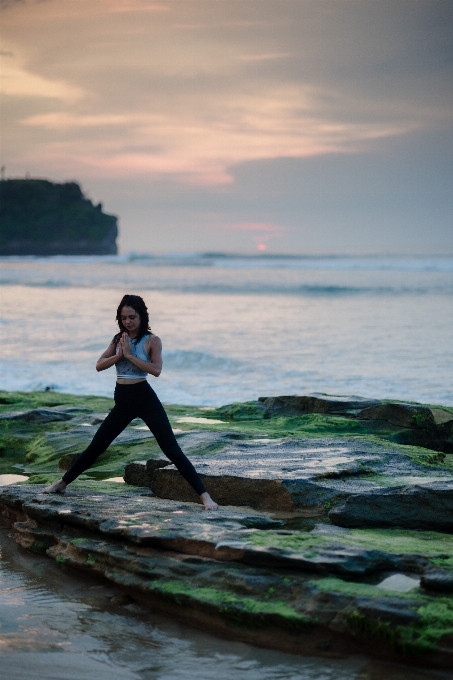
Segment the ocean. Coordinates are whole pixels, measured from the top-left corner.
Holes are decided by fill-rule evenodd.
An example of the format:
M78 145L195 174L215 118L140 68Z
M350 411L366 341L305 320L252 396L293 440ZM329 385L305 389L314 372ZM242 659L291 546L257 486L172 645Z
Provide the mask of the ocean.
M149 380L163 402L214 406L266 396L320 392L453 405L453 257L358 257L238 256L210 253L156 256L136 254L104 257L0 258L2 343L0 356L1 388L9 390L51 389L78 394L112 395L115 381L114 368L98 374L94 365L116 331L115 312L123 293L142 294L149 308L152 330L161 337L164 349L164 368L161 377Z

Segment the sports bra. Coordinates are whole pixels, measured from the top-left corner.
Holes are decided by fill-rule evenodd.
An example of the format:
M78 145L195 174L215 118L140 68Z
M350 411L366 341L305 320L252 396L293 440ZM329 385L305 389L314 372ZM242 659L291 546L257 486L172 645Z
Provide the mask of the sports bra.
M147 378L148 373L136 366L130 361L124 357L115 364L116 368L117 378L124 379L130 379ZM133 355L139 359L148 362L151 360L146 353L144 347L146 340L150 337L149 333L145 335L137 342L134 339L130 339L131 350ZM119 342L116 347L116 354L119 354Z

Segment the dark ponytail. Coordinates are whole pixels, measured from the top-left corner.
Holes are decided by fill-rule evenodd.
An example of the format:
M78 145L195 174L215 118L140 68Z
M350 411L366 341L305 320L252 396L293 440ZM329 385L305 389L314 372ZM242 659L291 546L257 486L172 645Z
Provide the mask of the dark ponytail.
M140 325L137 337L134 338L134 342L138 342L143 336L151 332L149 325L149 317L148 310L143 299L139 296L130 294L128 295L124 295L117 309L116 318L120 331L113 338L112 343L116 345L119 341L123 333L128 331L123 325L121 319L121 311L126 306L133 308L140 318Z

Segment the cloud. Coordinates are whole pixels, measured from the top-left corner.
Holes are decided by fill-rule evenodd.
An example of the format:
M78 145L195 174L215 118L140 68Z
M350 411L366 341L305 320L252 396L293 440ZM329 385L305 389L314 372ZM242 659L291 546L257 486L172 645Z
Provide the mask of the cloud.
M46 128L50 130L62 130L70 128L127 125L131 123L131 117L126 115L110 114L105 114L79 115L65 111L42 114L35 115L22 120L21 124L26 126Z
M223 226L228 229L247 231L272 232L271 233L275 234L276 232L281 233L285 228L279 225L272 224L268 223L258 222L241 222L239 223L227 224Z
M24 4L25 0L0 0L0 9L6 9L13 5Z
M307 231L341 223L343 230L356 221L357 230L380 210L390 225L390 214L418 219L412 207L417 196L423 195L428 210L442 211L446 198L428 201L429 193L410 192L400 177L410 177L413 164L424 167L426 155L408 155L402 166L396 162L391 149L410 147L415 137L427 139L431 131L442 131L447 141L452 119L451 1L418 0L412 12L406 0L387 0L365 3L360 0L239 0L48 0L44 2L14 2L3 15L4 50L20 56L5 59L2 122L4 141L3 157L10 173L80 179L86 187L102 187L98 200L110 195L116 213L130 215L129 230L134 228L139 203L142 224L147 225L151 208L157 224L165 224L163 239L178 223L179 237L190 219L197 224L202 211L220 212L220 218L202 224L219 224L227 236L243 243L282 236L288 247L302 221ZM442 165L423 180L427 187L438 186L449 171ZM435 150L438 157L447 158L450 148L447 142ZM354 194L364 175L371 177L362 193ZM343 192L340 179L352 179Z
M27 133L27 144L16 146L14 153L19 162L31 166L35 157L57 172L114 178L125 174L152 179L172 178L175 182L208 187L229 187L236 181L232 168L245 162L279 158L302 158L333 154L353 154L372 149L379 140L399 137L446 118L448 108L434 98L419 98L381 94L374 74L357 75L368 57L363 43L354 46L355 60L346 52L352 75L342 73L342 61L332 60L332 49L345 50L348 22L338 20L336 6L328 3L333 16L328 22L326 12L314 9L312 3L284 2L289 14L282 17L276 2L268 2L258 17L255 3L243 2L235 15L228 3L173 2L169 4L134 0L99 0L71 3L51 0L43 5L30 5L28 13L17 10L11 21L11 31L24 53L20 67L6 72L5 90L12 95L61 100L55 105L16 117L16 128ZM203 33L179 32L178 25L203 26ZM394 47L386 45L386 59L395 62ZM29 46L22 37L33 30L34 40ZM312 22L317 17L321 28L317 35ZM369 41L373 51L377 49L373 33ZM384 55L372 55L376 63Z
M29 70L26 66L19 64L17 65L9 63L2 64L1 75L1 86L2 94L11 96L20 97L52 99L57 99L69 102L74 102L84 96L84 91L80 88L60 79L51 80ZM4 55L13 56L13 52L3 52Z
M220 227L222 230L233 231L245 234L249 234L258 251L264 251L268 249L268 245L270 241L283 238L291 229L287 227L267 222L240 222L236 223L221 223Z
M131 0L131 1L122 0L116 3L111 0L106 0L105 4L108 12L115 13L129 13L133 12L144 13L148 12L152 13L159 12L166 12L170 11L170 7L166 5L156 3L152 3L145 1L143 2Z
M283 157L298 158L331 153L352 153L365 143L381 138L404 134L416 127L414 122L371 122L366 123L338 122L316 113L323 95L310 88L281 86L266 92L260 92L224 97L217 95L199 113L189 106L172 112L115 114L78 114L64 111L35 115L22 120L22 125L53 130L71 130L74 137L63 145L49 143L43 151L49 162L54 162L60 167L64 159L84 171L101 173L105 176L116 176L120 173L155 176L173 175L179 181L208 186L228 185L235 181L228 168L245 161ZM127 133L107 140L98 137L97 128L122 127ZM79 136L82 128L93 129L92 138ZM129 151L130 144L134 146L135 152ZM145 150L152 146L152 154ZM156 139L159 149L156 153ZM143 145L143 152L137 151Z
M238 59L245 61L267 61L277 59L290 58L288 57L294 56L294 53L289 52L287 53L273 53L250 55L239 55Z

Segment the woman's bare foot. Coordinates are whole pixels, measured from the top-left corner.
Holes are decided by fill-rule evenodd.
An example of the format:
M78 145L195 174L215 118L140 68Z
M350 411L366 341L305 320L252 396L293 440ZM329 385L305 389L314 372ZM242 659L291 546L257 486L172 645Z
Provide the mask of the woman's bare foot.
M63 480L64 479L60 479L49 486L43 489L43 493L50 494L54 493L59 494L64 494L67 485L66 484Z
M218 504L214 502L210 496L206 491L205 493L201 494L200 497L203 503L205 511L206 510L213 510L218 509Z

